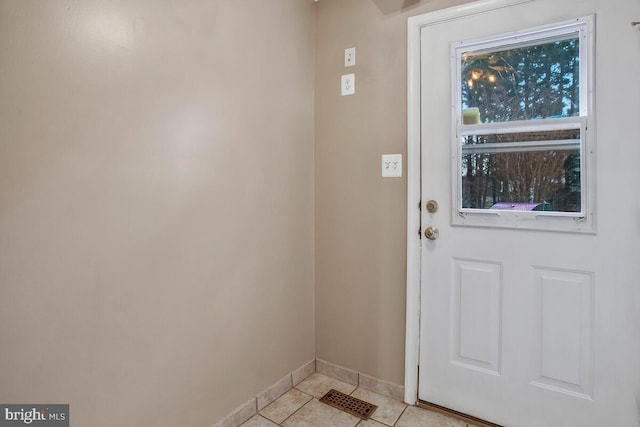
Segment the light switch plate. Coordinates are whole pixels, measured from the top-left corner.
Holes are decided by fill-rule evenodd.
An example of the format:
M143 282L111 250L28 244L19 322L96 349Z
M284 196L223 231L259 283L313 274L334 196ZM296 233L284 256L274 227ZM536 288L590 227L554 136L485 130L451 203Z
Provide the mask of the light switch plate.
M342 96L351 95L355 94L355 74L349 74L345 75L342 75L341 80L341 92Z
M402 154L382 154L382 177L402 177Z

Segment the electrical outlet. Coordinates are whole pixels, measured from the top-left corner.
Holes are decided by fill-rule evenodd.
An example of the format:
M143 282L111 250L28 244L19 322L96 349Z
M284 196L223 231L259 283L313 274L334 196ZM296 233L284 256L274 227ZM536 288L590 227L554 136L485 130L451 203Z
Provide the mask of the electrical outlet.
M346 74L348 75L343 75L341 78L341 94L342 96L351 95L355 94L355 74Z
M355 66L356 64L356 51L355 47L351 47L353 48L349 48L345 49L344 54L344 67L348 67Z
M402 177L402 154L382 154L382 177Z

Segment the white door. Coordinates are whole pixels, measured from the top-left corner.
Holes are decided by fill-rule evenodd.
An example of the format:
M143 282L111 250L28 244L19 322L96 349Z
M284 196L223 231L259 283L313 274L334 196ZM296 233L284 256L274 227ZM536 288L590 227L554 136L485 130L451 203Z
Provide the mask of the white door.
M640 426L640 156L640 31L630 23L640 20L640 0L534 0L426 25L421 28L421 228L437 227L437 239L421 239L419 399L506 426ZM550 74L538 74L539 82L558 72L560 84L570 88L580 71L579 103L566 93L560 95L561 114L542 113L539 122L489 123L474 110L468 91L499 79L520 86L527 84L515 78L515 51L536 43L526 41L527 29L549 30L549 25L582 17L593 17L588 34L577 32L580 46L595 42L594 51L580 51L581 58L547 65ZM564 170L554 178L546 156L563 155ZM533 178L508 176L515 174L527 175L530 164L550 170ZM555 182L556 187L540 196L535 180ZM577 182L571 182L569 159L578 159ZM540 43L553 43L567 39L555 32ZM425 208L427 200L437 201L438 210L430 214ZM594 62L586 77L579 68L589 60ZM552 136L540 142L535 125ZM516 188L524 181L530 185L524 193ZM524 156L517 164L509 151ZM503 34L501 47L490 47ZM535 104L536 98L517 102ZM566 195L580 193L578 201ZM574 67L574 75L564 68Z

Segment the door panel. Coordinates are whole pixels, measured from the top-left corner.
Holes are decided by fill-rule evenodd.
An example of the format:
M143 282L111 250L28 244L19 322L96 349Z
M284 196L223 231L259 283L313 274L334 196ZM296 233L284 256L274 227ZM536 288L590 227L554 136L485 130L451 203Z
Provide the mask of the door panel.
M502 264L484 261L455 259L451 261L453 265L453 278L450 291L451 299L451 363L471 369L477 369L498 375L500 371L501 325Z
M640 70L640 32L629 25L630 21L640 19L640 1L573 0L555 1L538 0L423 27L421 31L421 200L436 200L440 208L433 214L422 208L420 224L439 228L437 240L422 239L419 399L508 426L640 426L640 363L640 295L639 286L640 196L635 186L640 180L636 116L640 110L640 92L635 81ZM596 15L596 103L591 112L589 135L597 140L595 171L598 200L594 207L598 226L595 234L463 226L453 226L454 207L452 183L457 183L452 146L451 43L536 27L592 14Z
M592 399L593 358L592 354L593 318L592 292L593 286L593 274L588 272L565 271L539 267L534 267L534 284L536 295L534 300L536 319L533 337L536 345L533 355L534 377L530 384L578 397Z

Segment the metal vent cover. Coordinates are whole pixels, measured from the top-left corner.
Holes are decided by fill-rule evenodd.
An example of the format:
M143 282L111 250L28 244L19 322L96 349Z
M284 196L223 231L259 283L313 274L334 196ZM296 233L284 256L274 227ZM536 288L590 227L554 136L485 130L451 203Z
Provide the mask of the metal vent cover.
M332 389L324 395L320 400L320 401L333 407L363 419L368 419L377 408L377 406L370 403L348 395L334 389Z

